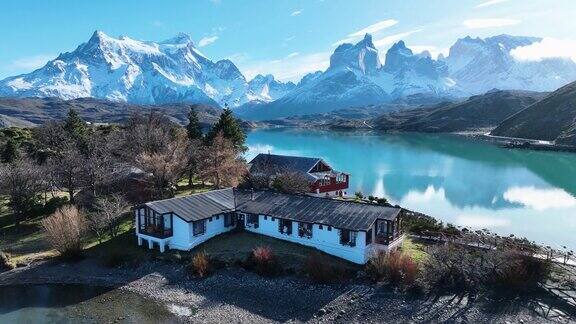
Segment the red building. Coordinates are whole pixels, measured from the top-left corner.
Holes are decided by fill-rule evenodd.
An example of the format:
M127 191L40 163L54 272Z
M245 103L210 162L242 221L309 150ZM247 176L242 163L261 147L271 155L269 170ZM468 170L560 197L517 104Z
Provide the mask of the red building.
M316 158L267 154L259 154L249 162L250 173L254 175L265 175L272 176L283 173L290 172L297 172L306 177L310 184L310 194L316 196L326 196L330 197L347 195L347 190L349 186L349 174L335 170L323 160L320 158Z

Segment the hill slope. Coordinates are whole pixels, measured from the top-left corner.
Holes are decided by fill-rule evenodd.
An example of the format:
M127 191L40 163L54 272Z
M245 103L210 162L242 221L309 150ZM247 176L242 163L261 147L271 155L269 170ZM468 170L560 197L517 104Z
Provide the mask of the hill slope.
M494 128L507 118L529 106L545 96L544 93L525 91L492 91L482 95L473 96L464 101L452 103L443 103L432 106L387 113L375 119L372 123L376 129L392 131L437 132L463 132Z
M145 113L151 110L156 110L164 113L180 124L186 124L188 112L191 106L194 106L199 115L200 122L205 127L214 124L220 116L222 109L211 106L199 104L195 105L187 104L143 105L138 105L87 98L68 100L64 100L56 98L0 98L0 127L6 127L13 126L24 127L42 124L47 121L62 120L66 117L70 108L74 109L86 120L91 122L108 123L121 122L135 112Z
M576 146L576 81L561 88L529 107L507 119L491 132L492 135L540 140L553 141L557 144Z

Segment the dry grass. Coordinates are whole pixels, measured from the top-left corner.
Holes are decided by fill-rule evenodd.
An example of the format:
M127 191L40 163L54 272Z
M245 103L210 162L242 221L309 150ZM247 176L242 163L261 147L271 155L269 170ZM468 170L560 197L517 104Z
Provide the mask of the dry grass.
M188 268L190 273L194 276L202 278L207 276L211 273L212 269L211 262L209 256L205 252L201 251L194 255Z
M385 280L391 283L407 287L413 286L416 281L419 271L418 263L414 261L410 255L404 254L396 251L394 252L386 253L382 252L370 259L366 266L366 272L376 281L380 281Z

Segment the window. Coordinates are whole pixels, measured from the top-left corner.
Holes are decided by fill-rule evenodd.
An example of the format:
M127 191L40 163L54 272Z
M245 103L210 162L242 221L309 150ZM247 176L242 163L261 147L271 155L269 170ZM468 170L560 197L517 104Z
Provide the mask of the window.
M219 220L219 215L215 216L216 218L216 220Z
M204 219L205 220L201 220L193 222L193 235L196 236L204 234L206 229L206 220Z
M225 214L224 217L224 225L225 227L229 227L234 225L234 219L232 214Z
M248 214L246 217L246 226L250 228L258 228L259 226L259 216L254 214Z
M313 234L312 228L312 224L308 223L299 222L298 225L298 235L301 237L308 238L312 238L312 232Z
M267 220L267 216L265 214L264 219L265 220Z
M290 220L280 219L279 222L279 232L283 234L291 235L292 231L292 223Z
M321 230L323 229L323 225L320 224L319 227L320 231Z
M373 231L371 227L367 232L366 235L366 245L368 245L372 243L372 239Z
M277 220L273 217L272 216L272 221L273 221Z
M328 231L331 231L332 229L331 225L330 227L329 225L327 228Z
M345 245L352 246L356 246L356 240L357 232L352 231L344 229L340 229L340 244Z
M210 217L209 220L209 222L212 222L212 217Z

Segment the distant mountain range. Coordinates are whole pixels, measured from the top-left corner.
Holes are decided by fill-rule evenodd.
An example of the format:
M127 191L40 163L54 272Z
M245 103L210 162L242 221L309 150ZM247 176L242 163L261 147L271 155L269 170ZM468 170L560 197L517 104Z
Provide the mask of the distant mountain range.
M113 38L97 30L86 43L80 45L72 52L60 54L56 59L50 61L43 67L30 73L5 79L0 82L0 96L33 97L55 97L67 100L87 97L140 104L193 103L204 103L222 107L226 104L235 107L251 101L267 102L278 98L291 89L292 83L285 84L277 81L271 76L258 76L249 83L231 60L212 61L204 56L194 45L189 36L181 34L171 39L161 42L138 41L127 37Z
M482 94L492 89L532 91L552 91L576 79L576 63L567 58L548 58L537 61L519 61L513 54L514 49L540 42L540 38L503 35L483 39L466 37L458 40L451 48L447 57L440 55L436 60L427 51L416 54L402 41L397 42L386 52L384 63L369 33L357 44L341 44L331 54L329 69L308 74L297 84L278 81L271 75L259 75L248 81L232 61L226 59L214 62L202 54L187 35L183 34L162 42L139 41L127 37L113 38L97 30L89 40L71 52L61 54L41 68L27 74L6 78L0 82L0 97L53 97L69 100L87 97L117 102L125 102L137 105L199 103L222 107L229 105L242 119L267 120L291 116L327 113L340 109L371 106L386 107L399 103L410 105L454 101L474 95Z
M560 145L576 146L576 82L564 86L550 94L543 99L503 121L498 127L491 132L492 135L519 138L550 141Z
M547 93L511 90L499 90L480 95L472 96L466 100L449 103L443 103L432 106L415 109L408 109L384 114L371 121L374 128L387 131L423 132L435 133L440 132L444 133L455 132L475 132L483 130L489 131L499 125L507 118L523 110L544 97Z

